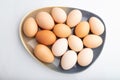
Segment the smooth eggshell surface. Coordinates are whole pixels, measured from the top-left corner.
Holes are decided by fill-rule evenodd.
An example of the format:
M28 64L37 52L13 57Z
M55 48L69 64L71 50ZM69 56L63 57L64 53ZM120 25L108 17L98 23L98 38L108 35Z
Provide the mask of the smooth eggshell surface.
M101 37L93 34L91 34L87 35L83 40L83 43L86 47L91 48L95 48L99 47L102 43L103 41Z
M33 17L30 17L26 19L23 25L23 30L24 34L28 37L34 37L36 34L38 30L38 27L36 22Z
M70 50L68 51L62 56L61 61L61 67L65 70L69 70L70 69L76 64L77 60L77 53L74 51Z
M70 48L75 51L77 52L83 49L83 45L82 40L78 37L74 35L70 35L68 38L68 43Z
M40 28L50 30L54 27L54 23L55 24L53 19L51 15L47 12L39 12L36 16L36 20Z
M90 30L89 23L87 21L83 21L81 22L76 26L75 31L76 36L80 37L81 38L85 37L87 34L88 36L88 34Z
M80 10L73 10L68 14L67 21L67 25L71 27L75 27L81 20L82 18L82 14Z
M65 24L56 24L54 27L53 31L57 37L63 37L61 38L67 37L71 34L71 30L70 27Z
M62 38L60 39L59 39L54 43L52 47L52 51L55 56L61 56L67 51L68 47L68 42L66 38Z
M93 58L93 53L92 49L88 48L85 48L79 52L78 57L78 64L81 66L87 66L92 62Z
M97 18L96 17L92 17L89 19L90 29L91 27L91 32L94 34L99 35L103 34L104 30L104 26L102 22Z
M55 7L55 8L52 9L51 14L56 23L64 23L66 21L67 15L66 13L63 9Z
M46 45L51 45L56 41L56 37L54 33L52 31L46 30L41 30L37 32L36 36L36 40L40 43Z
M40 60L46 63L52 63L54 61L54 57L51 51L47 46L40 44L39 44L35 47L34 52L35 56Z

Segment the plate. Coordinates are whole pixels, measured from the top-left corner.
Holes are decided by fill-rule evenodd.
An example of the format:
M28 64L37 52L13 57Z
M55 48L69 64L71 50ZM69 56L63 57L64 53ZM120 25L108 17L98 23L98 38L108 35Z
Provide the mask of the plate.
M40 62L40 64L43 64L47 67L55 71L65 73L76 73L86 70L88 68L94 63L101 53L102 50L105 42L106 32L106 27L104 33L101 35L100 36L102 37L103 41L102 45L97 48L92 49L94 53L93 61L92 62L89 66L83 67L82 67L77 64L71 69L69 70L63 70L60 65L59 62L60 64L60 58L55 58L55 61L53 63L49 64L44 63L39 60L34 56L34 52L33 52L36 45L37 44L38 44L35 39L26 37L23 32L22 28L25 20L29 17L35 17L37 13L41 11L45 11L50 13L50 12L53 7L44 7L46 8L41 8L31 11L25 15L22 19L21 24L20 22L20 27L19 32L20 38L25 48L32 57ZM88 21L90 17L94 17L92 16L97 17L103 24L105 28L105 25L102 19L97 15L91 12L84 10L76 8L68 7L59 7L61 8L68 14L71 10L76 9L80 10L82 13L82 21Z

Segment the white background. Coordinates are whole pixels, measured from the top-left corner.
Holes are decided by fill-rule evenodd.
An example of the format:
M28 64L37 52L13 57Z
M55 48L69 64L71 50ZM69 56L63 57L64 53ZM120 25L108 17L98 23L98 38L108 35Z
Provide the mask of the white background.
M0 80L120 80L120 35L119 37L120 31L120 17L119 0L0 0ZM107 31L106 37L106 41L104 47L100 56L99 57L91 67L84 71L76 74L65 74L57 72L54 71L48 68L43 65L39 64L39 62L32 58L24 48L20 40L19 35L19 25L22 18L28 11L38 8L46 7L49 6L69 6L87 10L96 14L100 16L104 21L106 25L106 33Z

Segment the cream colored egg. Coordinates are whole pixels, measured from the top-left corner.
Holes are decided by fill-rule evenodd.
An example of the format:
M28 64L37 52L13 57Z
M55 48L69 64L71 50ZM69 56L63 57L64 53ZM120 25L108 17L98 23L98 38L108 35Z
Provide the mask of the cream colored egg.
M67 37L71 34L71 30L70 27L65 24L56 24L54 27L53 31L57 37L63 37L61 38Z
M89 48L85 48L79 52L78 57L78 64L81 66L87 66L92 62L93 58L93 50Z
M92 17L89 19L90 29L91 27L91 32L94 34L99 35L103 34L104 30L104 26L102 22L96 17Z
M54 27L54 21L51 15L47 12L39 12L36 16L36 20L40 28L50 30Z
M54 8L53 8L51 12L52 16L54 19L56 23L64 23L66 21L67 15L66 13L63 9L56 7Z
M52 47L52 51L55 56L61 56L67 51L68 47L68 42L66 38L62 38L60 39L59 39L54 43Z
M89 23L87 21L83 21L81 22L76 26L75 31L76 36L80 37L81 38L85 37L87 34L88 36L88 34L90 30Z
M77 52L83 49L83 45L82 40L78 37L74 35L70 35L68 38L68 43L70 48L75 51Z
M38 27L36 22L33 17L30 17L26 19L23 25L23 30L24 34L28 37L34 37L36 34L38 30Z
M75 27L81 20L82 18L82 14L80 10L73 10L68 14L67 21L67 25L71 27Z
M35 47L34 52L35 56L40 60L43 62L48 63L52 63L54 61L54 57L51 51L47 46L40 44L39 44Z
M61 67L65 70L69 70L70 69L76 64L77 60L77 53L75 51L71 50L68 51L62 56L61 61Z
M87 35L83 40L83 43L86 47L91 48L95 48L99 47L102 43L103 41L101 37L93 34L89 34L91 35Z

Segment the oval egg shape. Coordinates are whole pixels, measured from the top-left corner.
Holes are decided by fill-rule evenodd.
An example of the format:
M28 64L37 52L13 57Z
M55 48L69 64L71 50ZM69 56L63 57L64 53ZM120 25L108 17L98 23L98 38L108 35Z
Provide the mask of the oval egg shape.
M38 42L45 45L51 45L56 41L56 37L54 33L52 31L46 30L41 30L37 32L36 37L35 37Z
M87 66L92 62L93 58L93 50L89 48L85 48L79 52L78 55L78 64L81 66Z
M104 30L104 26L102 22L96 17L91 17L89 20L90 28L92 33L98 35L99 35L103 34Z
M83 39L83 43L86 47L91 48L95 48L99 47L102 43L103 41L101 37L97 35L91 34L89 35L88 35Z
M66 22L68 26L73 27L74 27L80 22L82 18L82 14L80 10L75 9L75 10L70 11L70 13L69 13L67 18L67 22Z
M36 22L34 18L32 17L30 17L26 19L23 25L23 30L24 34L28 37L34 37L36 34L38 30L38 27Z
M40 60L43 62L48 63L52 63L54 61L54 57L51 51L47 46L40 44L39 44L35 47L34 52L35 56Z
M66 38L63 38L59 39L53 44L52 49L53 54L58 57L59 56L61 56L67 51L68 47L68 42Z
M61 67L65 70L69 70L70 69L76 64L77 60L77 53L75 51L71 50L68 51L62 56L61 61Z
M66 21L67 17L67 15L65 11L61 8L58 8L56 7L52 9L51 14L56 23L64 23Z
M77 52L83 49L83 45L82 40L78 37L74 35L70 35L68 38L68 43L70 48L75 51Z
M71 30L70 27L65 24L56 24L54 27L53 31L57 37L61 37L62 38L67 37L71 34Z
M36 20L40 28L50 30L54 27L54 23L55 24L53 19L51 15L47 12L39 12L36 16Z
M85 37L87 34L88 36L88 34L90 30L89 23L87 21L83 21L81 22L76 26L75 31L75 35L81 38Z

